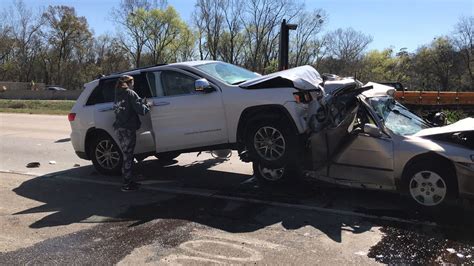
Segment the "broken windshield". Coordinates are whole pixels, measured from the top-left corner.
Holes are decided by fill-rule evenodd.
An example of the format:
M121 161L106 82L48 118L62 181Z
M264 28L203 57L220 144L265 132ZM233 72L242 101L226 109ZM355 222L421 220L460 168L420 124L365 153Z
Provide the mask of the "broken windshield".
M423 129L431 127L423 119L412 113L402 105L397 102L391 97L387 96L388 97L375 97L368 99L373 109L375 110L379 117L384 123L386 127L396 134L405 136L406 135L412 135L418 132Z

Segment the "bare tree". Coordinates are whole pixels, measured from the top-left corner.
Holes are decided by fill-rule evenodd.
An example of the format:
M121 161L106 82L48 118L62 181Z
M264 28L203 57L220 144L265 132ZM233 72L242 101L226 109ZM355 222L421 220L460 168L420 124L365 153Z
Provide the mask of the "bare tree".
M47 10L43 15L48 28L44 35L50 45L51 53L55 60L56 66L56 74L53 81L59 84L63 84L64 81L69 81L72 74L73 73L63 73L63 67L67 67L69 62L73 60L82 60L78 57L86 50L83 48L88 46L92 41L92 34L89 30L87 20L83 17L79 17L77 16L74 8L65 6L49 6ZM67 77L64 75L70 75Z
M297 16L298 12L302 11L303 5L287 0L248 0L242 16L242 21L245 31L245 42L246 59L245 66L255 71L262 72L269 72L267 68L272 60L276 60L278 53L278 40L280 24L284 18L290 21Z
M326 23L328 16L324 10L318 9L311 12L301 12L296 19L296 23L298 27L294 36L290 51L291 58L290 56L291 65L296 66L308 64L312 64L319 59L321 55L323 42L322 43L322 38L318 38L318 36L321 32L324 24Z
M364 51L372 41L372 36L366 35L351 28L343 29L339 28L340 29L330 32L325 36L329 57L326 61L326 66L331 66L328 68L331 72L346 75L354 75L357 68L356 66L360 61Z
M328 33L327 37L328 47L329 51L336 57L344 61L353 61L357 59L361 56L363 52L372 41L374 39L370 36L366 35L351 28L343 29L340 28L332 32Z
M197 0L196 7L197 11L195 12L194 21L195 23L201 31L200 34L205 38L205 44L200 49L204 47L208 52L211 59L216 60L218 59L218 51L219 47L220 37L222 33L222 29L224 20L223 10L224 0ZM201 52L201 57L203 57L204 52ZM202 58L205 59L206 57Z
M459 50L462 55L470 80L470 87L472 88L474 85L473 60L474 62L474 15L469 17L461 17L455 27L454 38L454 43Z
M15 64L17 75L19 81L30 81L33 64L32 63L37 57L41 45L40 42L40 30L45 21L39 16L26 7L23 1L19 0L13 2L13 4L10 8L7 16L10 20L10 25L9 30L14 41L14 45L15 59L16 63Z
M222 5L223 21L224 19L223 28L222 40L220 44L219 54L222 59L223 60L232 64L238 64L241 57L241 52L243 48L243 36L241 32L242 28L240 16L243 9L242 1L237 0L224 0Z
M146 0L122 0L118 8L114 9L112 12L113 21L119 25L118 29L119 33L118 36L123 48L130 54L133 59L135 67L139 67L141 63L141 58L144 47L148 39L146 23L144 15L144 11L149 10L152 6L152 4Z

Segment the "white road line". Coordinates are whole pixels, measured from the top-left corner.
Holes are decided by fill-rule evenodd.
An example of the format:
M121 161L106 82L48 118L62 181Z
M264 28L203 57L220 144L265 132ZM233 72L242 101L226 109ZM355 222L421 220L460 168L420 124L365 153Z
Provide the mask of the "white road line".
M192 189L157 187L146 185L142 185L141 188L143 189L167 193L197 196L239 202L261 204L270 206L294 209L314 211L333 214L335 215L352 216L363 218L388 221L408 224L432 226L437 226L437 223L433 222L413 220L409 220L401 218L386 216L378 216L351 211L338 209L333 209L307 205L271 201L233 196L219 195L217 190ZM66 180L80 182L115 186L117 187L121 186L121 183L108 181L87 179L68 176L54 175L49 176L54 179Z
M41 176L43 175L39 173L29 172L25 172L9 170L4 170L0 169L0 173L18 174L20 175L37 176Z

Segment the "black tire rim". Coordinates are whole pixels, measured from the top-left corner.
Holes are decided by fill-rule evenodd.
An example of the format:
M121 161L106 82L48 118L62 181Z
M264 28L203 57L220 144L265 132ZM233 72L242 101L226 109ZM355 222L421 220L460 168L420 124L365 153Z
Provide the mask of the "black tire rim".
M120 154L116 146L111 140L106 139L98 142L95 149L95 156L97 161L100 166L101 167L108 170L111 170L117 167L120 161Z

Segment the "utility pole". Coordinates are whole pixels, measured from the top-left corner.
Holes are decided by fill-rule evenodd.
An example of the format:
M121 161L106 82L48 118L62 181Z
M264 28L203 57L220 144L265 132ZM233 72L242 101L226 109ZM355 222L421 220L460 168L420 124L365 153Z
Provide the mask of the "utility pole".
M280 36L279 53L279 70L283 70L288 69L289 51L289 30L296 30L298 25L294 24L287 24L285 19L284 18L281 24Z

